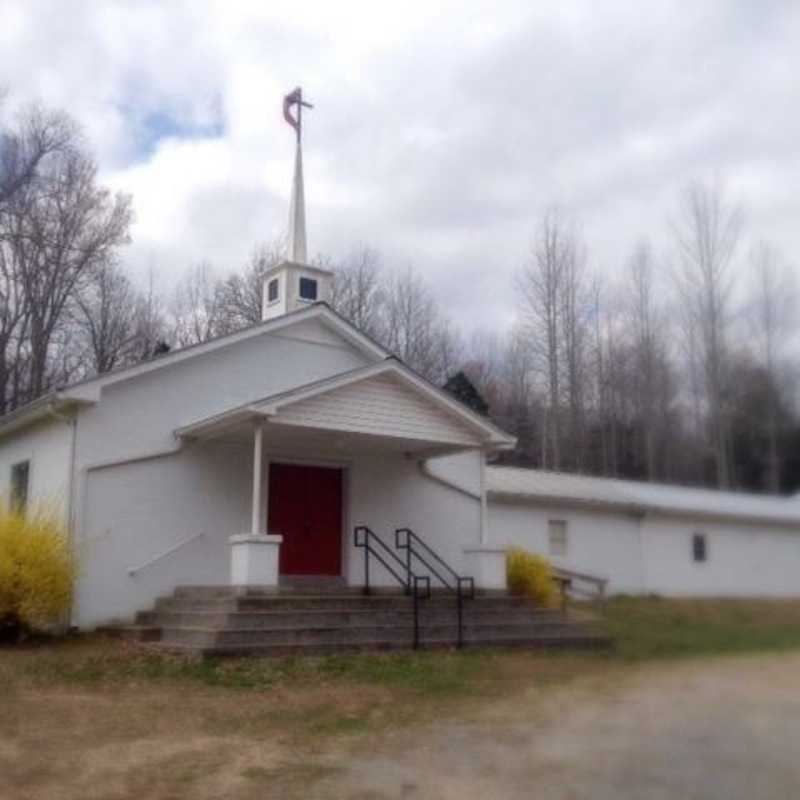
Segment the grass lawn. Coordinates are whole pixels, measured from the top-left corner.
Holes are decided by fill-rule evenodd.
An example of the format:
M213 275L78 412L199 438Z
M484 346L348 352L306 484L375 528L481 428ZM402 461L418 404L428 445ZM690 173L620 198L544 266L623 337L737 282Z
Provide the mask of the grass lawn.
M369 746L371 737L439 719L483 715L495 699L544 695L550 687L576 682L590 689L620 680L647 661L800 648L800 602L758 601L675 601L620 598L608 602L604 623L618 642L614 652L581 654L514 651L425 652L384 655L370 654L297 659L187 660L156 654L117 641L86 637L0 649L0 798L127 798L302 797L307 784L337 768L347 754Z

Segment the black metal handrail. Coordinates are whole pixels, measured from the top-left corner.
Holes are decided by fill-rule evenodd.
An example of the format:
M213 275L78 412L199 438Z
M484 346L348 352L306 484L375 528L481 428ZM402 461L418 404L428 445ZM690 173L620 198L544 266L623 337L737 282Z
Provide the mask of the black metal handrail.
M371 595L370 576L370 556L376 558L381 565L399 582L406 592L412 594L413 606L413 648L418 649L420 642L419 609L419 600L429 598L431 593L429 576L414 574L393 550L387 545L367 526L357 526L354 530L354 545L364 549L364 594ZM424 593L419 591L424 586Z
M475 594L474 578L460 575L437 553L408 527L395 529L395 547L399 550L406 550L406 558L405 566L407 577L412 575L412 563L415 558L430 571L432 575L438 579L445 589L455 593L457 604L457 645L460 649L463 645L463 602L465 598L474 600ZM449 573L449 580L443 576L442 572ZM464 590L464 586L469 587L468 594ZM432 565L430 558L437 566Z

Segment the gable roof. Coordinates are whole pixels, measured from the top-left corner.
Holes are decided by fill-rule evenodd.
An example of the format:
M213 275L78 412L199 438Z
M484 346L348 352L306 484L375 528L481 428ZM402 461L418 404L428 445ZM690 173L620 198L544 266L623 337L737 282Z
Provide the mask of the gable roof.
M705 519L721 519L742 522L759 522L800 528L800 502L793 498L605 478L521 468L492 466L487 469L487 489L491 498L513 502L528 502L543 505L549 503L575 507L598 508L639 515L651 513L673 516L688 516Z
M344 340L365 354L376 359L386 358L390 353L370 337L364 334L324 302L316 302L305 308L226 334L155 357L141 363L120 368L101 375L86 379L66 387L63 391L74 390L84 386L101 387L174 365L188 359L229 346L233 344L263 335L273 334L303 321L318 319L341 335Z
M122 367L100 375L84 379L57 389L0 417L0 437L45 418L57 410L97 402L102 388L109 385L173 366L184 361L258 336L277 333L284 329L303 321L317 319L340 335L342 339L373 360L384 359L389 356L389 352L370 337L363 333L342 317L325 303L319 302L308 307L246 328L154 357L139 363Z
M393 356L379 363L359 368L258 400L182 427L174 432L180 437L193 437L255 417L275 417L279 419L280 412L292 407L298 408L309 401L359 384L390 376L473 433L479 442L497 449L511 449L516 441L486 418L476 413L420 376ZM463 444L470 443L462 437Z

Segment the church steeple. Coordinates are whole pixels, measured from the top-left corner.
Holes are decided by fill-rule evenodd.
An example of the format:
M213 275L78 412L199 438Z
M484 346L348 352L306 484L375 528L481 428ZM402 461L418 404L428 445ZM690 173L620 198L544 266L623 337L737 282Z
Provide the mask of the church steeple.
M307 249L305 215L304 187L301 144L298 138L295 159L295 165L290 208L288 254L289 260L295 263L303 264L307 263Z
M289 225L288 256L287 260L269 269L264 276L262 306L262 319L267 320L296 311L316 302L331 302L333 274L327 270L308 265L302 156L302 110L313 106L302 99L302 90L298 87L283 99L283 116L296 132L295 166L292 189Z

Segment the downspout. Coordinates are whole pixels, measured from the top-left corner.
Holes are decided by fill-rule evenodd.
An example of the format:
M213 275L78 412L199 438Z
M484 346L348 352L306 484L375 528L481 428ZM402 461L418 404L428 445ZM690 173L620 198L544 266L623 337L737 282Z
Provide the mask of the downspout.
M58 412L55 407L57 396L49 402L48 414L54 419L70 426L70 442L69 465L67 487L67 506L66 511L67 529L70 546L74 548L74 540L75 536L73 511L74 507L74 480L76 453L77 411L73 415L68 415Z
M480 523L480 542L481 546L485 546L488 542L489 538L488 521L488 509L486 485L486 455L485 451L481 450L480 455L480 499L481 507L480 512L481 516Z

